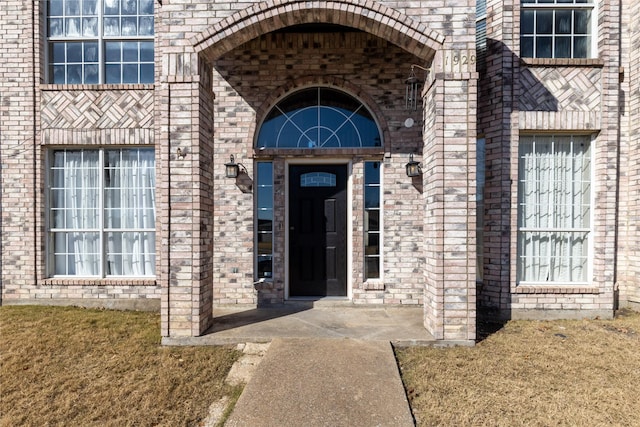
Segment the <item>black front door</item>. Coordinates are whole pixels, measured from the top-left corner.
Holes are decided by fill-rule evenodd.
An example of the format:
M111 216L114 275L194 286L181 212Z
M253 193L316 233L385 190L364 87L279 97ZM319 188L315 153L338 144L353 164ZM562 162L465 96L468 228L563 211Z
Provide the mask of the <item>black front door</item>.
M289 270L290 296L347 296L346 275L346 243L347 169L346 165L291 165L289 173Z

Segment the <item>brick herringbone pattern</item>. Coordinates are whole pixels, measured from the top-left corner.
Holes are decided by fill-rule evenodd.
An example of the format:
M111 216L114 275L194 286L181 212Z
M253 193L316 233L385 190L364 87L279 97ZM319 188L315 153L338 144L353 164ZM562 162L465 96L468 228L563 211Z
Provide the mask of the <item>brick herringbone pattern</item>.
M87 128L147 128L153 126L153 90L138 90L132 91L114 90L112 91L52 91L43 93L41 112L42 128L76 129Z
M556 68L544 67L542 68L532 68L524 69L521 73L521 88L520 111L559 111L563 110L584 111L592 111L600 109L599 103L601 98L601 68Z

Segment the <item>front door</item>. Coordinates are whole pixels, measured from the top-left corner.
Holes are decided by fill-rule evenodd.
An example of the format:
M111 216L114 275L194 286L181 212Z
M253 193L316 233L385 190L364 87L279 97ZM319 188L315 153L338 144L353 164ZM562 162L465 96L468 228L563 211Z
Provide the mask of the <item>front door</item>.
M346 218L347 208L347 165L291 165L289 172L289 295L294 297L347 296L346 276L347 270L347 223Z

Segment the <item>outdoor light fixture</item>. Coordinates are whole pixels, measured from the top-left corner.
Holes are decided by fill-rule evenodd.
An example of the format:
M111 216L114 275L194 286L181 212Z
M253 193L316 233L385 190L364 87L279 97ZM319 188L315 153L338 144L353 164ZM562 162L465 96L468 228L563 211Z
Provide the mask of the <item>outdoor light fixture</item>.
M177 159L181 160L184 159L185 155L185 154L181 148L178 148L176 153Z
M415 161L414 162L413 155L411 152L409 161L406 165L406 173L408 177L414 177L419 176L422 172L419 162Z
M241 166L243 170L246 174L246 169L242 163L236 163L233 155L230 155L230 162L226 163L225 164L225 174L227 178L237 178L240 172L240 171Z
M408 110L417 110L417 101L420 95L419 91L421 85L424 80L419 79L416 75L415 69L417 68L426 72L429 72L429 69L423 67L412 63L409 76L405 81L405 108Z

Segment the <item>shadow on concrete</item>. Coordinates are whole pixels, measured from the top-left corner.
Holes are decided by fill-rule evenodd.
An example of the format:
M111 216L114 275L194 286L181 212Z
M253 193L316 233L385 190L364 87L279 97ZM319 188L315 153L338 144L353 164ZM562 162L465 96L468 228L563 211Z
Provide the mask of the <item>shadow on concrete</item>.
M294 304L289 304L273 305L268 308L261 307L234 312L228 312L218 315L214 312L214 316L213 325L202 335L207 335L228 330L241 328L245 326L256 324L283 317L289 316L302 311L308 310L313 308L313 301L305 301Z

